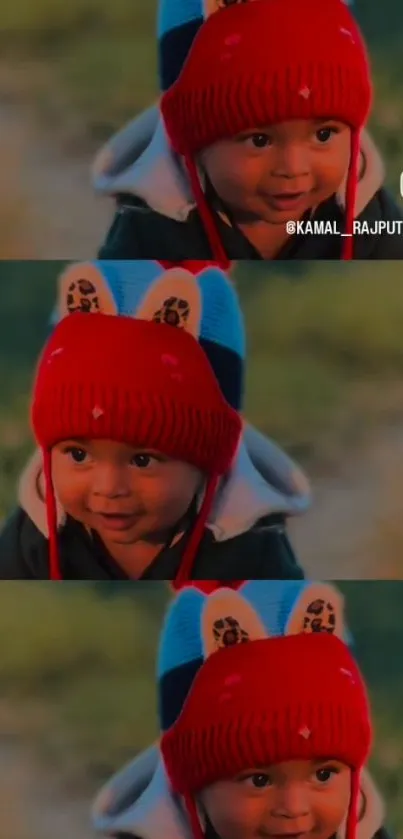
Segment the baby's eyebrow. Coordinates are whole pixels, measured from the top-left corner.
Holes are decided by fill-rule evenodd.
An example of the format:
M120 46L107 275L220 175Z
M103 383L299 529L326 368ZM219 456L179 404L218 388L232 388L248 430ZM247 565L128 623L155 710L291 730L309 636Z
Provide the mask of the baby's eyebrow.
M323 758L315 760L313 760L313 765L316 766L331 762L339 762L333 757L323 757Z
M63 441L62 441L61 445L72 444L70 445L75 444L78 446L86 446L90 445L91 441L89 439L85 438L68 438L67 440Z
M328 122L336 123L340 121L336 119L333 117L329 116L325 116L318 119L314 119L312 122L316 125L320 125L325 123Z

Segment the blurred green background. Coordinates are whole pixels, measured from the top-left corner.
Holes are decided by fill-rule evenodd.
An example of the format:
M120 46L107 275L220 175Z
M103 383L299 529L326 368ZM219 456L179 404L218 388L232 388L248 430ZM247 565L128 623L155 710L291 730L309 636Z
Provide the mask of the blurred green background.
M2 794L2 751L7 733L11 743L30 752L40 764L51 768L53 777L63 777L71 802L78 791L87 799L109 775L155 739L157 733L155 669L155 654L163 614L170 595L165 584L150 583L116 584L91 584L3 583L0 589L0 635L4 640L0 662L0 806ZM340 585L345 595L348 621L355 640L355 653L367 679L374 712L376 741L371 767L387 803L387 819L396 839L403 838L403 727L401 710L403 701L403 625L402 621L403 583L380 582L350 583ZM52 809L51 795L44 806ZM7 839L19 839L10 831Z

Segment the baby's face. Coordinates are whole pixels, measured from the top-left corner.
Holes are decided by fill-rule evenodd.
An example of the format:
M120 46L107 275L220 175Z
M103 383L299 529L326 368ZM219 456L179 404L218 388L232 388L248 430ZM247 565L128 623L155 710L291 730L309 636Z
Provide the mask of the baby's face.
M166 533L182 519L200 487L202 477L196 468L184 463L170 459L154 451L139 450L124 444L108 440L71 440L58 444L52 451L52 474L56 495L65 512L88 528L98 533L113 556L113 545L129 545L141 540L163 542Z
M220 839L331 839L339 829L347 813L350 797L351 772L347 766L335 760L317 761L295 760L260 769L252 769L232 779L216 783L203 791L200 798L201 805L208 817Z
M293 120L276 125L260 128L252 128L238 137L217 142L201 154L201 163L218 195L232 212L236 221L246 223L256 221L285 225L286 221L300 219L307 210L321 203L338 191L346 175L350 157L350 129L342 123L334 121Z

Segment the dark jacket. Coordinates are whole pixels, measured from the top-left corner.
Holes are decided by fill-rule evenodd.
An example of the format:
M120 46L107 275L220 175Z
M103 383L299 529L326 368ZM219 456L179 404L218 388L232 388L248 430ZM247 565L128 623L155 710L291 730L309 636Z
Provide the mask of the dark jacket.
M127 259L157 259L169 262L181 262L187 260L213 260L214 256L192 198L186 178L177 159L169 148L157 108L151 108L136 119L111 140L95 161L93 173L94 187L99 193L113 197L117 203L117 210L110 229L99 252L99 257L106 260ZM356 201L358 220L367 222L370 229L376 221L403 222L403 214L384 188L385 171L381 157L370 137L364 132L362 138L361 156L362 166ZM275 260L336 260L340 258L344 239L337 235L308 235L292 236L277 255ZM403 223L392 236L386 232L379 237L369 233L354 237L354 258L359 260L374 259L403 259ZM225 222L217 210L222 211L227 218L229 214L213 194L208 193L209 204L216 210L216 222L228 260L260 260L261 256L236 225ZM339 231L343 226L343 190L339 197L332 197L318 208L314 216L314 220L335 222Z
M118 208L105 241L98 254L99 258L106 260L146 259L153 258L163 261L182 262L186 260L210 260L214 257L197 210L192 210L185 223L157 213L135 196L122 195L117 198ZM368 229L375 229L374 223L381 220L389 222L401 220L400 231L396 230L393 234L372 235L368 233L354 236L354 260L377 260L403 259L403 218L393 200L384 188L377 191L357 219L368 223ZM339 260L344 239L338 235L302 235L294 234L276 256L275 260ZM216 223L225 252L230 260L259 260L263 258L238 227L234 224L230 226L216 213ZM336 222L338 229L342 229L343 213L334 196L320 206L311 220Z
M302 579L304 575L297 562L285 530L284 517L273 515L260 520L252 529L234 538L221 542L216 542L211 531L206 530L193 568L192 580L220 580L225 581L245 579ZM24 510L18 508L6 523L0 534L0 579L49 579L48 542L44 535L40 532ZM84 527L72 519L67 520L59 536L59 546L63 579L74 580L122 580L128 578L108 554L98 538L87 533ZM179 568L188 534L185 534L176 544L161 551L141 579L154 580L174 580Z

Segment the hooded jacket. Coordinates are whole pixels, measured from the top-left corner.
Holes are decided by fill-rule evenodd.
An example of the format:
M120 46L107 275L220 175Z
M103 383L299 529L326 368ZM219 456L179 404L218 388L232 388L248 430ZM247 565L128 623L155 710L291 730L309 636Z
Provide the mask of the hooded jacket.
M170 149L158 107L154 106L136 118L111 139L98 155L93 165L93 184L97 193L117 199L117 210L105 242L99 252L99 259L133 259L152 258L164 261L181 262L187 260L210 260L214 257L179 160ZM361 175L358 187L355 211L356 218L368 223L368 231L354 237L354 259L403 259L403 216L383 186L385 171L380 155L369 135L363 132L361 153ZM291 236L275 259L340 259L343 239L337 235L310 234ZM263 259L237 226L231 223L218 204L216 208L216 223L228 260ZM339 194L330 198L316 209L311 219L335 222L341 227L343 219L344 183ZM378 221L392 222L382 235L372 235L369 229Z
M171 793L157 745L150 748L116 774L103 788L94 803L92 814L93 827L97 833L109 839L177 839L192 839L187 821L178 801ZM374 783L369 774L365 771L362 778L361 791L361 815L357 831L357 839L387 839L387 834L384 828L384 805ZM208 831L208 839L215 839L215 833ZM343 839L343 831L336 839Z
M276 445L252 428L246 427L243 442L233 469L222 483L192 571L192 579L228 581L246 579L301 579L303 573L297 562L286 533L285 524L288 516L304 512L310 504L309 488L306 478L298 468ZM7 521L0 533L0 579L48 579L48 537L41 454L36 452L20 481L18 508ZM62 574L64 579L128 579L107 553L95 534L89 534L82 525L66 516L58 503L58 521ZM179 569L187 533L185 532L160 553L141 579L174 580Z

